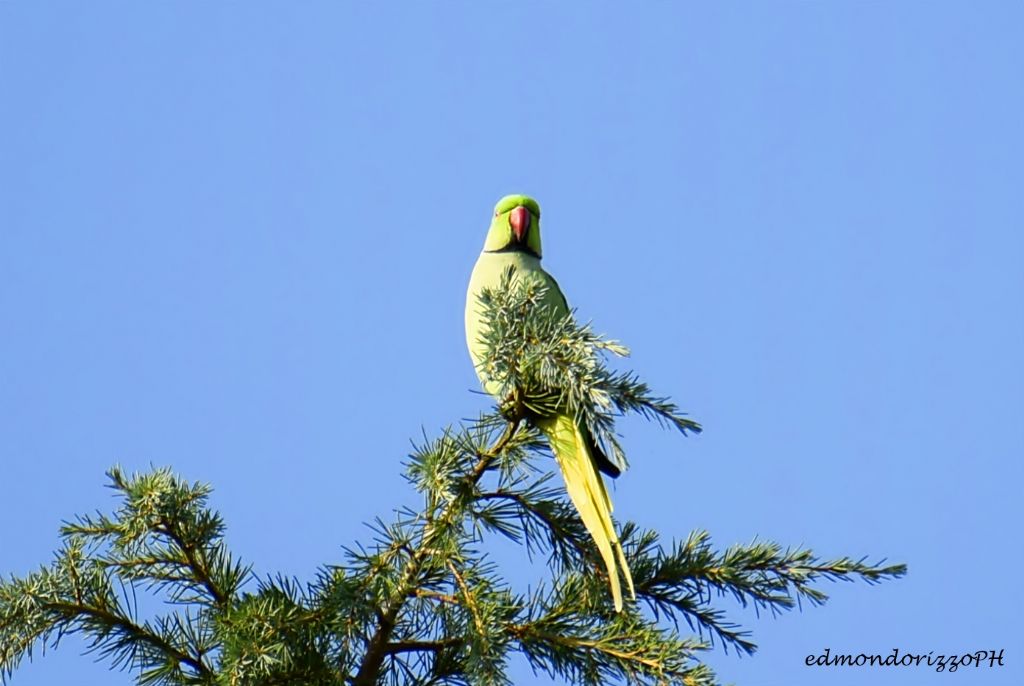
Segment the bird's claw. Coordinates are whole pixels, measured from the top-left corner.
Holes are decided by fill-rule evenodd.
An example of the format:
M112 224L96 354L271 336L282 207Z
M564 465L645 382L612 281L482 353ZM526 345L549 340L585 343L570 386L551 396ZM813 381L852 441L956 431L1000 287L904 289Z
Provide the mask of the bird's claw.
M499 411L504 418L510 422L517 423L526 418L526 408L523 401L523 393L517 388L507 395L499 406Z

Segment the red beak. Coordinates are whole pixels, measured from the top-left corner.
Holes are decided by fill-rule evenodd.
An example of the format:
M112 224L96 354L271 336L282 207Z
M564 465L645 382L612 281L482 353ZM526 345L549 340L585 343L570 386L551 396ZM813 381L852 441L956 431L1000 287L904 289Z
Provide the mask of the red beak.
M509 218L509 222L518 242L522 243L526 238L531 221L531 216L529 211L526 207L518 206L511 211Z

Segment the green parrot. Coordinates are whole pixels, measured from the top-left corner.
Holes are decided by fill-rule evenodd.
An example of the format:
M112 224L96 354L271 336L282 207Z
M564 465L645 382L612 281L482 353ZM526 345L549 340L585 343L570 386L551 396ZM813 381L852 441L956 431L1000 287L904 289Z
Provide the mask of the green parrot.
M547 287L544 304L562 315L569 314L568 304L557 283L541 266L540 207L534 199L524 195L508 195L497 203L484 246L471 275L466 301L465 322L467 345L478 375L485 390L496 397L500 391L500 384L488 378L483 366L486 350L481 338L484 325L479 300L482 290L498 288L508 267L515 267L514 280L533 279ZM632 578L611 517L612 505L600 471L615 479L621 471L605 454L588 429L567 412L534 418L537 426L547 437L563 476L568 494L596 545L606 566L615 608L620 612L623 605L620 574L625 578L630 595L635 598Z

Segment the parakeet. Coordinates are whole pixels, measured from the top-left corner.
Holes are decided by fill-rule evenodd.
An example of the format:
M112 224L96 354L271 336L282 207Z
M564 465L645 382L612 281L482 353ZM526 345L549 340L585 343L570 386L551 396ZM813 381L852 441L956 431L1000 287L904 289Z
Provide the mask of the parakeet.
M478 375L485 390L495 396L500 392L500 383L488 378L482 364L486 353L481 337L483 322L479 300L482 290L499 288L503 275L510 266L515 268L514 280L534 279L547 287L544 304L563 315L569 312L567 302L557 283L541 266L540 207L534 199L524 195L507 195L496 204L483 249L471 275L466 301L465 322L467 345ZM630 595L634 596L633 581L611 517L612 505L600 471L614 478L620 475L620 469L609 460L586 426L579 423L569 413L557 413L535 418L537 426L547 437L565 481L566 489L585 526L595 542L606 567L616 610L621 611L623 604L620 574L625 578Z

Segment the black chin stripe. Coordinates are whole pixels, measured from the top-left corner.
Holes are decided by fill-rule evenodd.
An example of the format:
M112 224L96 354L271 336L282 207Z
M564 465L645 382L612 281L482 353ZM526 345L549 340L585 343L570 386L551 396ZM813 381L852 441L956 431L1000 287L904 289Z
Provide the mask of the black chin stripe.
M541 256L527 245L516 243L511 243L500 249L494 250L486 250L483 252L494 254L501 253L522 252L533 256L541 260Z

